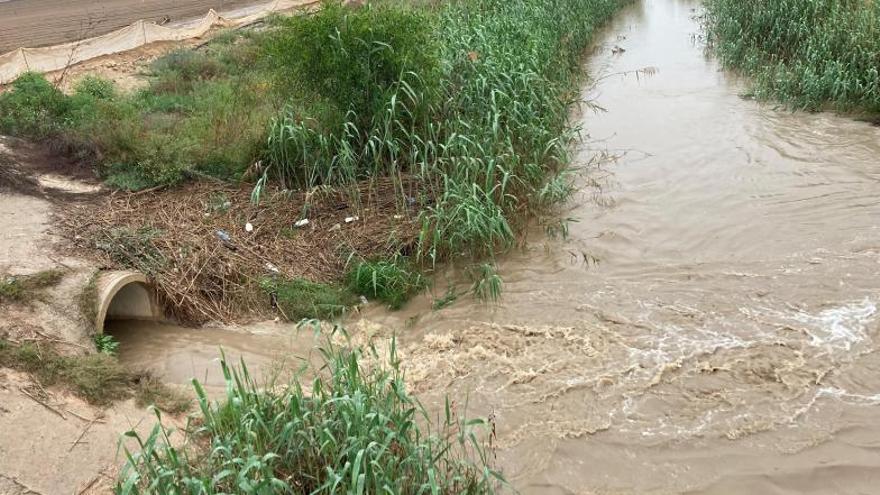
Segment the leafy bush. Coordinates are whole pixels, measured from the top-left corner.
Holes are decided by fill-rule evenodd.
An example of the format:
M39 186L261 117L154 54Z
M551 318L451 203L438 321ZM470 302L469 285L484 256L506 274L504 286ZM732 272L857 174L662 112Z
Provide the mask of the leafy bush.
M47 136L63 127L70 111L70 103L68 98L45 79L43 75L29 71L17 78L11 85L11 89L0 94L0 132L15 135L21 135L39 138Z
M324 1L321 10L310 16L296 16L280 21L282 27L268 42L270 56L282 71L280 76L285 85L304 88L334 103L342 113L353 112L356 123L360 128L370 122L375 114L383 109L391 92L409 72L419 75L419 83L435 82L438 69L437 47L433 33L434 18L426 11L410 9L399 5L369 3L354 9L343 6L340 1Z
M357 493L430 494L493 494L501 482L501 476L490 468L491 453L477 435L484 421L458 419L447 402L446 413L436 432L432 431L427 412L407 393L393 344L387 364L375 350L347 349L330 345L321 350L323 365L309 370L316 375L306 391L297 380L283 387L257 384L243 363L238 370L221 362L227 385L223 402L210 402L198 381L193 382L199 400L200 417L184 431L189 432L182 446L174 446L168 441L170 430L160 424L145 438L132 431L125 434L137 440L139 452L126 451L128 462L115 489L117 494L164 493L303 493L318 494ZM363 363L366 359L377 364L367 368Z
M796 107L817 111L827 106L844 111L880 112L880 3L876 0L789 0L765 1L709 0L707 4L706 26L715 51L726 66L738 69L753 77L757 96L778 98Z
M108 100L113 99L116 95L116 89L113 82L99 77L88 75L79 80L75 85L74 90L74 94L80 96L85 96L95 98L101 100Z
M398 309L413 295L425 287L427 282L424 278L407 260L398 258L393 260L365 261L357 263L350 271L347 278L352 291L372 299L377 299L388 304L391 309Z

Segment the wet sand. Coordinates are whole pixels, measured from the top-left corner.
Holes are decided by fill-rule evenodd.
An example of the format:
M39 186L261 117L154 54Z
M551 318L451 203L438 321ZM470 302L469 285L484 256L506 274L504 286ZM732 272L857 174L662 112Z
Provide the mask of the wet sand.
M172 22L181 21L204 16L212 8L219 12L267 2L262 0L40 0L8 0L0 3L0 54L22 47L28 48L58 44L101 35L123 27L139 19L158 22L168 19Z
M622 12L601 36L585 70L603 79L583 93L607 111L581 113L587 139L577 152L583 191L562 216L576 218L565 240L545 238L537 228L528 247L500 260L506 295L499 306L488 306L465 297L443 311L432 311L429 295L392 314L376 305L353 324L355 336L387 339L397 331L409 383L427 405L440 408L444 393L469 403L469 415L495 414L498 430L498 464L521 493L674 494L872 494L880 484L880 357L877 339L880 283L880 128L833 115L796 113L740 97L746 86L720 69L699 41L697 0L645 0ZM122 337L123 348L171 380L183 382L203 367L184 364L190 355L211 355L211 345L244 349L255 357L302 352L296 345L280 344L277 336L253 334L244 342L218 334L163 332L152 342L143 327L135 339ZM442 281L459 277L453 269L436 277L438 297L443 294Z

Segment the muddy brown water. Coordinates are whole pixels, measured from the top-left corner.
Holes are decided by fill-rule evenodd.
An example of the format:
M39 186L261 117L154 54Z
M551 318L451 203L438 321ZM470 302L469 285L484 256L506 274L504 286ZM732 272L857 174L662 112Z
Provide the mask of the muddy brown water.
M529 247L500 260L506 291L499 306L487 306L465 297L443 311L430 311L430 297L419 298L399 313L369 308L356 324L355 333L384 337L398 331L410 384L430 408L439 405L443 394L451 394L474 415L495 414L498 426L498 464L522 493L584 493L841 494L876 493L880 484L880 363L877 304L880 286L880 128L827 114L794 113L742 98L745 87L708 57L698 39L697 2L682 0L645 0L622 12L603 34L586 70L603 78L584 94L607 111L582 113L587 139L579 152L584 190L564 216L576 218L565 241L533 235ZM122 329L123 359L155 368L172 381L201 375L216 357L217 345L264 364L309 347L286 326L267 324L244 330L188 330L155 327ZM655 74L618 74L650 67ZM615 157L595 163L597 154Z

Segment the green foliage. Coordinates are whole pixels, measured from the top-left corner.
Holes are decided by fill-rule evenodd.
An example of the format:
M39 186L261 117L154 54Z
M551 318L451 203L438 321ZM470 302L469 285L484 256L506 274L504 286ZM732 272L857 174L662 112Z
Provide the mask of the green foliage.
M315 375L307 390L297 380L283 386L257 383L243 364L237 369L221 363L226 382L226 396L222 402L210 402L198 380L192 381L199 400L200 414L195 423L184 429L187 436L182 445L168 441L171 430L159 424L146 438L133 431L125 434L138 442L138 452L126 449L127 463L115 488L116 494L169 493L217 494L222 493L295 493L328 494L346 493L441 494L493 494L502 482L500 475L489 467L491 454L478 433L487 433L484 421L458 419L449 405L435 433L426 412L418 402L407 393L393 343L387 363L374 349L349 349L328 345L321 350L323 364L306 371Z
M350 80L351 71L382 71L389 65L372 57L352 57L342 34L353 21L378 15L394 20L398 7L368 8L354 11L334 5L325 14L291 21L321 47L305 49L307 54L314 49L327 63L315 58L307 70L308 89L316 93L313 113L303 113L301 106L288 110L276 121L269 136L267 159L277 177L288 187L309 188L319 184L347 184L366 177L385 176L396 177L403 173L417 174L431 192L433 202L422 214L417 260L433 263L445 257L467 254L485 255L512 245L528 214L564 201L571 192L564 175L571 141L577 136L568 121L568 106L579 79L581 57L596 28L627 0L480 0L442 4L435 10L423 8L424 25L432 27L429 54L436 48L439 70L430 63L417 63L390 85L363 78L381 89L372 93L370 118L345 110L360 92ZM370 30L370 45L396 44L394 55L405 51L407 46L385 29Z
M375 114L383 110L390 94L399 86L405 74L414 73L421 76L420 82L435 82L438 69L437 47L433 34L433 17L426 11L381 3L377 4L370 3L354 9L343 6L340 1L330 0L323 3L321 10L310 16L295 16L279 22L282 26L269 41L269 54L278 67L283 68L280 76L285 85L310 91L333 103L342 114L353 112L355 124L361 127L369 123Z
M213 79L224 73L224 66L218 59L203 52L198 52L188 49L178 49L167 54L153 62L152 69L156 77L156 81L153 86L154 91L173 93L180 93L192 90L195 84L201 81Z
M497 273L495 266L489 263L483 263L469 270L469 273L473 281L471 288L471 292L479 299L483 301L494 302L500 300L503 289L503 285L501 277Z
M274 278L261 280L261 286L272 298L284 317L291 321L298 321L304 319L316 319L331 320L343 316L349 308L357 304L357 298L344 288L314 282L300 278L286 280Z
M71 108L69 99L46 80L44 76L38 73L28 72L17 78L11 85L11 89L0 94L0 132L8 134L29 136L38 138L47 136L64 126Z
M15 301L15 302L28 301L39 296L42 291L47 288L58 284L64 276L64 272L56 269L51 269L38 272L28 275L9 275L0 277L0 303Z
M777 98L799 108L818 110L829 107L842 111L880 112L880 0L780 0L769 2L754 0L707 0L706 27L715 51L726 66L738 69L754 78L755 94L761 98Z
M116 95L116 89L113 82L96 76L87 75L81 79L75 84L74 91L74 95L88 97L103 100L112 100Z
M93 339L95 343L97 351L111 356L116 356L120 344L112 335L106 334L96 334Z
M413 266L409 261L403 258L397 258L392 260L364 261L358 263L350 270L347 278L352 291L371 299L377 299L387 304L392 309L397 310L411 297L427 285L427 281Z

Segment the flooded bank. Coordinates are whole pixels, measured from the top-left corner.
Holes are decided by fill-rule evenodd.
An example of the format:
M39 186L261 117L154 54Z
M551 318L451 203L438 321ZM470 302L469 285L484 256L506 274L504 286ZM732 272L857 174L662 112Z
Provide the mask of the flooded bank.
M564 241L533 236L528 248L500 260L506 290L500 306L487 306L464 297L445 310L433 311L426 295L395 314L373 307L358 322L382 337L398 330L409 381L429 407L438 406L443 393L466 401L471 415L494 414L498 427L498 464L522 493L871 493L880 480L880 354L876 353L880 291L880 129L837 116L794 113L742 98L745 86L718 68L699 42L698 1L645 0L622 12L604 33L585 70L603 78L583 95L606 111L582 113L586 139L577 157L585 165L601 154L610 158L582 169L583 190L563 216L575 218ZM120 332L124 361L151 367L173 382L200 376L216 358L218 345L264 367L286 354L302 354L304 347L283 324L243 332L146 327Z

